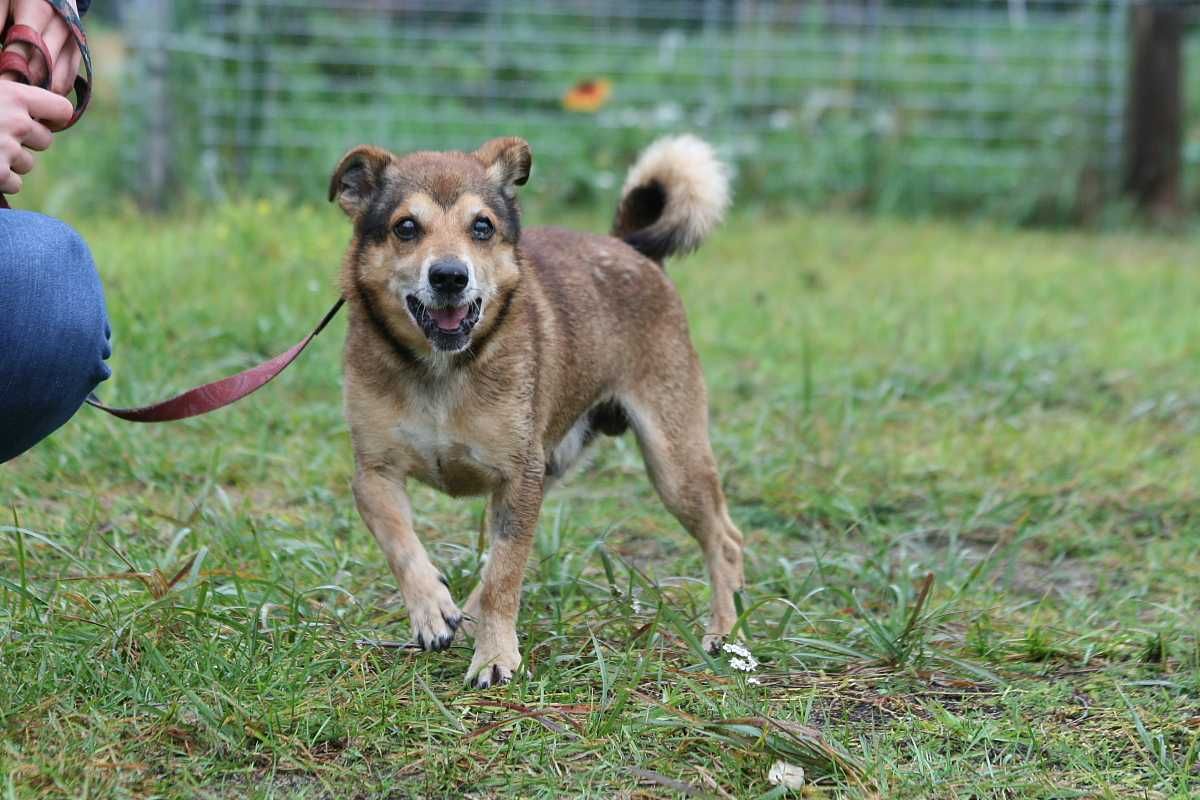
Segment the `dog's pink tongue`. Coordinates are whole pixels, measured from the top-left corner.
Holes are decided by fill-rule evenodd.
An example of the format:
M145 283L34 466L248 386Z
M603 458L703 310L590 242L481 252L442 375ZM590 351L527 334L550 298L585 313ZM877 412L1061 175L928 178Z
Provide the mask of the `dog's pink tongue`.
M468 308L467 304L458 307L446 308L433 308L427 309L430 315L436 323L439 328L444 331L453 331L457 329L467 314Z

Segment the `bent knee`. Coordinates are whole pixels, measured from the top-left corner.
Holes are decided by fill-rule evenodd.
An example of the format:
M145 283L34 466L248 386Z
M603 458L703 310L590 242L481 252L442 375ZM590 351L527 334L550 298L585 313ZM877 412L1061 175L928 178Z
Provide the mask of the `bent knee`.
M73 346L99 345L97 352L106 351L109 332L103 287L89 248L80 234L61 220L30 212L6 211L0 226L0 277L6 288L7 302L0 298L0 306L17 318L62 336Z
M63 282L78 287L81 299L97 302L103 309L103 294L100 281L90 249L81 235L67 223L51 217L25 212L23 223L23 234L18 241L21 251L32 270L44 274L49 270Z
M110 375L105 359L110 355L108 322L103 289L87 245L79 234L63 222L28 212L11 211L0 216L0 284L6 288L0 295L0 367L0 406L9 440L42 437L71 417L94 387ZM14 436L20 429L27 436Z

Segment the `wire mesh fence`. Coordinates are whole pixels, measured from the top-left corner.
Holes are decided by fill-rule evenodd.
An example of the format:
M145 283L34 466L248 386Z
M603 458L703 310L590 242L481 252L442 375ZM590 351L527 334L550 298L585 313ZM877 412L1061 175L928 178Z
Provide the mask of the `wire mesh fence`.
M661 132L690 130L711 138L737 168L739 191L759 198L914 210L977 209L1018 216L1059 212L1112 187L1121 167L1127 0L968 0L964 2L889 2L885 0L633 0L541 2L478 0L189 0L164 13L131 15L128 24L137 81L156 73L164 85L131 111L138 135L171 136L175 147L202 154L194 179L213 192L232 183L252 188L285 186L313 196L344 149L366 141L398 150L475 147L490 136L516 134L531 141L536 163L530 189L553 201L583 201L611 191L635 152Z

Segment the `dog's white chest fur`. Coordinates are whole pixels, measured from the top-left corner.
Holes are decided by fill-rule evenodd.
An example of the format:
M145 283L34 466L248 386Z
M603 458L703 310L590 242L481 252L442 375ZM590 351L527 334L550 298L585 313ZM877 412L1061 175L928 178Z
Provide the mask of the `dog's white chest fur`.
M450 449L466 445L447 439L443 428L435 425L429 425L411 420L403 420L394 427L393 434L397 441L411 449L420 460L429 463L434 463Z
M393 425L392 434L397 444L404 448L414 460L413 474L424 483L452 495L477 494L487 490L500 474L488 449L452 423L454 407L434 402L420 404Z

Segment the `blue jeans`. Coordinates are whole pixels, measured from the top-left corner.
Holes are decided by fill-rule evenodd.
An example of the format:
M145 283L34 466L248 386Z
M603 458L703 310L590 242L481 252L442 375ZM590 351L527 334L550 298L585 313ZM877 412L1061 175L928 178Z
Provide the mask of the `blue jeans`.
M0 210L0 463L14 458L51 434L75 414L94 387L111 375L104 361L110 354L108 325L102 286L89 250L80 236L63 222L37 214L14 210Z

